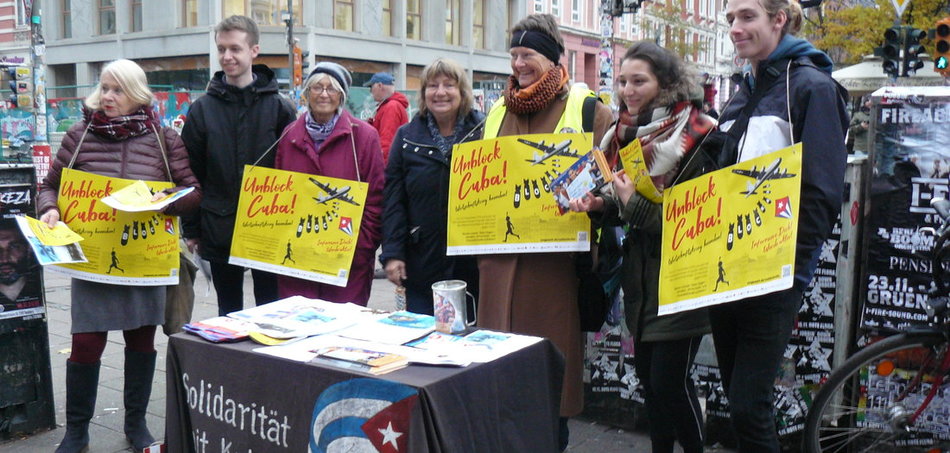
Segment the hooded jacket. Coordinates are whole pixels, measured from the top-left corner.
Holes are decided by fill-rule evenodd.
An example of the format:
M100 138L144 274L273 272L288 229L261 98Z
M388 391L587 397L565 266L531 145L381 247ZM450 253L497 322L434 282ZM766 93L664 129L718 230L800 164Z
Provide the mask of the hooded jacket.
M401 93L396 91L388 98L382 101L378 107L376 113L371 122L378 132L380 139L380 144L384 163L388 162L388 158L390 150L391 144L399 128L409 122L407 110L409 103L406 97Z
M438 280L461 279L467 282L471 291L476 292L478 284L476 263L473 256L446 256L449 179L451 155L443 155L428 129L426 119L417 114L410 123L399 129L394 140L386 173L386 186L384 191L383 248L380 260L384 265L390 258L405 261L407 278L403 285L411 292L406 295L411 299L418 294L428 295L428 303L409 300L410 309L421 308L420 312L430 313L432 309L430 286ZM483 113L472 111L463 119L459 139L467 141L479 138Z
M295 107L278 93L278 85L273 72L266 65L253 65L254 80L250 85L240 88L226 83L223 71L217 72L209 83L206 96L199 97L190 107L182 132L182 138L188 151L193 172L205 190L199 214L183 219L182 227L185 238L200 238L202 257L211 261L224 263L228 261L244 165L255 163L278 139L281 133L296 117ZM273 150L257 165L272 168L275 154Z
M724 148L720 158L720 165L729 165L758 157L801 141L803 149L801 198L799 208L794 287L803 291L813 276L821 245L829 235L839 212L842 198L847 154L845 138L849 123L846 107L847 91L831 78L832 63L829 57L804 40L786 35L768 58L760 64L754 78L751 73L746 73L738 91L724 109L720 118L720 129L728 132L757 89L766 91L752 112L746 131L733 149Z

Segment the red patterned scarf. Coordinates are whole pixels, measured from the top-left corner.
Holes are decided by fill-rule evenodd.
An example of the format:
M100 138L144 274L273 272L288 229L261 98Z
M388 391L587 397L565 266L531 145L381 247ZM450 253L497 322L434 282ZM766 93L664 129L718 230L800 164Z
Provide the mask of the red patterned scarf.
M566 68L561 65L557 65L545 73L538 81L527 87L520 87L514 75L510 76L504 94L506 108L514 114L518 115L534 113L542 110L550 104L558 93L560 93L569 80Z
M84 108L83 112L85 120L92 132L101 137L116 141L120 141L132 137L151 133L153 125L156 129L161 129L161 124L151 106L145 106L129 114L110 118L103 111Z
M654 109L635 115L628 112L625 105L621 106L614 139L620 149L639 137L644 158L654 183L659 190L663 190L675 177L679 170L679 162L697 147L702 140L716 125L716 121L704 114L689 101L682 101L669 106Z

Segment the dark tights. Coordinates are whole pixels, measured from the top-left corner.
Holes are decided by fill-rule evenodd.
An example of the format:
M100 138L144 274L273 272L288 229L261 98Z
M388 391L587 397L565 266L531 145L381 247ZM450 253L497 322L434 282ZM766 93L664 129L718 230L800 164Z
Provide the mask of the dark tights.
M99 362L106 345L108 332L89 332L72 334L72 351L68 361L77 363L92 364ZM157 326L143 326L135 329L123 331L126 349L139 352L154 352L154 338Z

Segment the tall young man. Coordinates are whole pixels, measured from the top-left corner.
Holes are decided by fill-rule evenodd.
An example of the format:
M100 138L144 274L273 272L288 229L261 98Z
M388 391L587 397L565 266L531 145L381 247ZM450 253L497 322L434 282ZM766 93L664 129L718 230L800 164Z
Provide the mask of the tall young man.
M265 65L251 65L260 50L258 27L249 17L231 15L215 27L215 39L221 71L216 72L207 89L207 95L196 100L191 106L181 135L189 154L193 172L205 189L199 215L183 220L183 232L190 249L197 248L200 255L211 262L212 279L217 293L219 314L223 315L243 308L243 288L244 268L228 264L240 187L244 165L254 163L277 141L285 127L297 117L293 105L279 95L275 74ZM252 269L255 300L258 305L277 300L276 275ZM274 154L273 150L257 165L273 167Z

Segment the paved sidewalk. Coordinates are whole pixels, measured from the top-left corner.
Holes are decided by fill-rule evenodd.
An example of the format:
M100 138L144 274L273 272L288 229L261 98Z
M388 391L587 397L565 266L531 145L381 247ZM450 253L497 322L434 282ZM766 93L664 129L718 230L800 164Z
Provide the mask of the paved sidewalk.
M0 453L17 453L53 452L64 434L65 412L65 362L70 353L69 312L70 278L48 270L45 275L52 376L58 428L0 442ZM103 357L96 411L90 427L90 453L126 452L131 450L122 430L124 411L122 400L123 374L122 370L124 342L120 332L111 332ZM568 451L582 453L647 452L651 450L647 433L626 431L579 419L571 419L571 442ZM158 356L152 394L147 419L150 430L158 438L162 438L165 426L165 357L167 338L160 329L155 338ZM196 300L193 319L204 319L217 315L214 291L200 274L195 284ZM369 306L393 309L393 285L384 279L376 279ZM245 280L245 297L250 300L250 274ZM713 452L726 450L706 449Z

